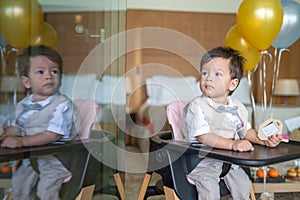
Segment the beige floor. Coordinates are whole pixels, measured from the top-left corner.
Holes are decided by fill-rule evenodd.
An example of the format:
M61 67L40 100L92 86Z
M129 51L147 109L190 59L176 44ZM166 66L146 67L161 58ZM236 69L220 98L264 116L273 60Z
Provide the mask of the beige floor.
M147 168L147 162L148 162L145 156L146 155L140 154L140 152L137 147L131 146L127 146L126 148L127 152L125 156L126 164L125 169L129 172L125 173L125 182L124 186L125 192L125 196L126 200L137 200L142 183L144 178L145 172ZM98 194L94 195L93 200L117 200L117 198L113 196L107 195ZM151 177L150 185L155 185L156 181L160 179L160 176L157 174L153 174L152 179ZM148 200L165 200L164 196L163 195L159 195L157 196L149 197Z

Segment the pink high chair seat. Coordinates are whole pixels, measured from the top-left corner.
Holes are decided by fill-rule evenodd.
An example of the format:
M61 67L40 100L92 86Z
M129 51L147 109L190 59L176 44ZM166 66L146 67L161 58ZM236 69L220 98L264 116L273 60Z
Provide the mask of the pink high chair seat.
M172 101L167 107L167 114L168 120L172 130L173 136L173 140L178 141L187 141L182 130L182 126L184 115L184 109L187 105L190 102L186 101ZM195 182L187 176L186 177L188 181L188 182L194 185L195 185Z
M96 119L99 106L98 105L96 101L92 100L86 100L77 99L73 100L74 103L77 107L79 111L80 126L79 129L79 139L88 139L90 136L90 130L92 126Z

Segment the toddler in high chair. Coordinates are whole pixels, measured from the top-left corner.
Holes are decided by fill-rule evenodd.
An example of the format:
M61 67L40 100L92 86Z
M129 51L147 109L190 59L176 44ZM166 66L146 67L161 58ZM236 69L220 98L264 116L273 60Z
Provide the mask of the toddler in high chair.
M266 141L257 140L257 132L253 129L248 121L248 114L244 105L235 99L231 98L231 95L238 86L239 82L243 75L244 58L235 50L229 47L216 47L207 52L201 59L200 68L201 77L200 80L200 87L203 95L194 99L187 105L184 120L184 132L189 141L197 141L215 148L225 149L242 152L255 150L252 143L273 147L277 146L280 142L282 138L281 134L275 134L268 137ZM209 158L204 158L188 176L195 182L199 200L214 199L220 199L219 184L223 164L221 161ZM225 183L229 190L233 199L242 200L248 200L250 195L250 184L249 177L240 166L232 165L230 170L224 178Z
M69 98L59 93L59 88L61 84L62 68L62 59L58 52L49 47L43 45L31 46L27 48L17 57L17 61L21 69L22 82L25 88L31 92L17 104L15 118L10 126L5 129L1 146L7 148L17 148L42 145L60 140L70 140L76 136L77 113L73 103ZM54 155L46 155L40 156L36 159L36 164L38 172L33 168L33 161L28 159L24 159L18 164L20 165L13 174L12 181L14 199L25 199L29 200L38 198L44 200L55 199L59 199L59 193L65 178L72 175Z

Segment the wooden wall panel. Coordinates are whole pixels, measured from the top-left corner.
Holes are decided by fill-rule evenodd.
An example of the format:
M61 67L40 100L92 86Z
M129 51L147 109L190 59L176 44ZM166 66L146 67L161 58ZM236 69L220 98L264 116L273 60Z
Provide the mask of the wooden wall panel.
M142 10L128 10L126 19L127 23L127 30L131 30L135 28L152 27L159 27L171 29L185 34L195 40L207 50L216 46L223 45L228 31L232 26L236 24L236 14L204 13L182 12L164 11ZM156 63L149 67L145 68L144 72L139 71L136 75L137 82L138 85L142 85L145 78L161 73L156 69L159 64L173 68L184 75L192 75L199 76L198 69L196 69L183 59L171 53L150 49L142 49L127 54L126 59L126 70L129 71L138 66L142 66L148 63ZM300 79L300 61L299 57L300 47L300 42L299 40L288 49L291 51L283 53L280 68L279 78L293 78ZM256 101L261 102L262 100L262 89L259 80L259 70L251 72L253 77L253 89ZM266 83L267 85L266 90L268 97L268 103L271 91L273 72L273 57L272 62L267 61L267 68L266 72L267 76ZM135 100L135 106L137 110L139 106L146 98L145 89L143 88L135 93L133 97ZM289 98L289 105L300 105L300 97ZM283 102L283 98L279 97L274 97L274 104L280 104ZM274 48L270 47L267 51L273 55ZM189 47L183 46L181 47L188 49ZM200 60L200 55L198 59Z
M207 50L215 46L224 45L225 38L228 31L235 23L235 14L220 14L204 13L182 12L159 11L141 10L128 10L126 19L127 21L127 30L131 30L136 28L151 27L167 28L173 31L177 31L186 37L196 41L202 48ZM142 71L139 71L133 79L134 84L139 85L143 85L146 78L150 77L156 74L164 74L172 76L185 75L183 76L193 75L199 78L199 64L201 56L204 52L191 52L189 46L182 46L182 52L184 55L192 57L193 63L188 62L186 59L175 53L157 49L146 49L138 50L127 55L126 60L126 70L129 71L138 66L144 66ZM146 98L145 88L141 88L140 90L136 91L132 97L135 101L134 105L134 109L137 109L143 102ZM174 69L174 73L162 68L162 66ZM163 43L165 39L158 35L157 34L157 40L161 39ZM136 42L141 42L139 37ZM174 41L179 43L182 41Z
M167 28L178 31L187 35L194 39L201 44L204 48L208 49L216 46L224 44L225 37L228 30L236 23L234 14L224 14L204 13L182 12L159 11L139 10L127 10L127 30L134 28L145 27L162 27Z
M79 34L75 32L76 19L77 14L82 16L81 22L88 30L90 34L100 34L100 29L103 28L104 19L104 12L75 12L73 13L47 13L45 17L45 21L51 25L55 30L57 34L58 40L58 46L57 50L59 51L63 58L64 64L63 72L67 74L76 74L82 62L88 54L96 45L100 43L100 38L92 38L87 35L83 34Z
M300 49L300 40L299 40L287 49L289 51L283 51L281 57L281 61L279 65L279 70L278 79L297 79L300 84L300 61L299 57ZM266 85L267 103L269 103L270 99L273 82L274 70L274 61L279 59L275 57L275 49L271 46L267 51L272 57L270 60L267 55L266 60ZM254 92L257 102L263 102L262 98L264 90L262 89L260 81L260 74L259 70L262 70L262 65L259 65L259 67L256 71L252 72L254 83ZM288 97L288 105L300 106L300 97ZM273 104L285 104L285 98L283 97L273 96ZM278 49L277 54L278 56Z

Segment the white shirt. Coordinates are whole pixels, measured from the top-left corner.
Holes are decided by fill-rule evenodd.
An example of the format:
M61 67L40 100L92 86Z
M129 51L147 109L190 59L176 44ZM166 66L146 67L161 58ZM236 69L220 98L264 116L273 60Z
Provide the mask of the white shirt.
M186 131L189 138L188 138L190 142L198 142L197 137L206 133L211 133L208 123L205 119L205 115L201 107L194 103L189 106L189 108L186 113L184 120L184 126L185 130L183 131ZM242 121L241 120L237 114L233 115L232 113L225 113L226 117L228 117L232 123L232 126L233 124L235 130L236 130L240 129L242 125ZM197 166L204 167L212 165L216 167L217 168L221 168L222 164L219 162L212 162L202 163L200 162ZM230 96L229 95L227 99L228 105L225 106L232 107L237 105L232 101L232 100ZM210 105L212 105L212 100L208 97L203 95L204 98L206 102ZM236 169L240 168L238 167L240 166L232 164L231 168ZM247 130L251 129L251 125L248 121L247 126ZM234 139L238 139L240 138L236 138Z
M184 121L185 132L187 132L188 138L190 142L197 142L197 137L206 133L211 133L208 122L205 119L205 115L201 107L196 104L191 104L188 109L185 116ZM230 113L226 113L225 115L229 118L233 125L236 131L237 130L242 127L242 123L238 115L234 115ZM230 96L229 95L227 99L228 105L226 106L231 107L236 106L236 105L232 100ZM212 100L208 97L207 96L203 96L206 102L210 105L212 104ZM247 126L247 130L251 129L251 125L248 121ZM234 138L237 139L239 138Z
M70 130L72 125L73 115L72 109L71 107L71 103L67 101L64 101L56 107L55 111L53 113L53 117L49 122L48 126L46 130L49 131L53 132L62 136L62 138L68 138L70 134ZM50 103L51 103L53 98L59 94L55 94L42 101L37 102L33 102L32 99L33 99L33 95L32 94L25 98L24 104L33 104L37 103L43 107L44 107ZM28 110L30 111L24 113L19 117L18 122L20 126L24 125L25 122L28 117L34 113L38 111L36 110ZM15 125L16 122L15 119L12 125Z
M49 122L48 126L46 130L49 131L53 132L62 136L62 138L69 138L70 134L71 127L73 123L72 121L73 119L73 114L71 104L69 101L65 101L58 105L53 113L53 117ZM58 94L58 93L53 95L42 101L37 102L33 102L33 96L32 94L26 97L26 98L23 103L26 104L33 104L37 103L43 107L47 105L52 102L53 98L55 98ZM18 119L18 122L21 127L24 123L26 123L27 118L34 113L38 111L36 110L29 110L29 111L22 113ZM62 164L58 161L54 161L50 160L51 161L43 160L38 160L38 165L43 165L47 163L56 164ZM22 164L26 166L30 165L30 163L29 159L23 159L23 163ZM12 122L13 127L16 123L16 119Z

